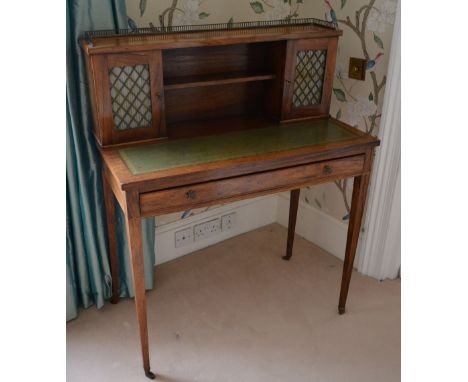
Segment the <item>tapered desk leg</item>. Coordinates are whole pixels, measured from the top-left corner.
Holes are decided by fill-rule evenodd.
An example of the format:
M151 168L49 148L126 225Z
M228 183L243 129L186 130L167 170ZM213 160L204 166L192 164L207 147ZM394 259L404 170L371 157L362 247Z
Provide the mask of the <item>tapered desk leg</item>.
M288 224L288 235L287 242L286 255L282 257L285 260L289 260L292 255L293 244L297 217L298 206L300 193L300 189L291 190L290 197L289 221Z
M136 311L138 322L144 371L146 376L151 379L155 379L155 375L150 370L148 337L146 304L145 289L144 260L143 255L142 236L141 217L127 217L127 231L131 261Z
M344 264L343 269L340 295L338 308L339 314L344 314L350 281L352 273L353 267L359 236L364 209L368 187L370 174L354 177L354 182L352 198L352 202L350 214L350 218L348 230Z
M106 175L103 170L102 178L104 199L105 205L107 226L108 240L109 255L112 283L112 294L111 303L115 304L118 303L119 295L119 269L116 242L115 217L115 209L114 196L107 179Z

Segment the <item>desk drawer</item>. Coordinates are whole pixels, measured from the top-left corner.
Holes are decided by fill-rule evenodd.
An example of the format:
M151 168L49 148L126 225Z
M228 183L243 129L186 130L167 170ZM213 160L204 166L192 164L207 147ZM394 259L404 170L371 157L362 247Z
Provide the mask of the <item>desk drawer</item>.
M151 216L215 204L219 202L225 203L305 186L332 181L337 179L355 176L363 173L364 163L364 155L355 156L303 165L214 181L169 189L160 191L141 194L140 199L141 216Z

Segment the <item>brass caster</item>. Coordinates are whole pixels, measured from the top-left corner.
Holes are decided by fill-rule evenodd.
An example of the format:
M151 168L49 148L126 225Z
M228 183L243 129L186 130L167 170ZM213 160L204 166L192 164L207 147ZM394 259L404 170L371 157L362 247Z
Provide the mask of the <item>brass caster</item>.
M151 379L155 379L156 377L156 375L149 370L150 371L145 371L145 374L147 378Z
M118 297L114 298L113 296L110 301L112 305L113 304L117 304L119 301Z

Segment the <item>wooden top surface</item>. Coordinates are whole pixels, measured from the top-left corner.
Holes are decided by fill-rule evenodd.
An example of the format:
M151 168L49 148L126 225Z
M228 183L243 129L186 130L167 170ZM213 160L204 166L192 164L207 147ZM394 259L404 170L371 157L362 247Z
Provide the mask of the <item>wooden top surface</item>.
M329 118L284 124L273 124L265 128L237 131L221 134L165 141L158 143L136 145L123 148L114 148L102 149L103 160L123 190L135 187L143 192L227 177L310 162L311 158L329 156L341 157L347 155L353 155L364 150L366 146L379 144L378 139L333 119Z
M253 28L225 30L201 31L184 32L164 34L125 36L105 37L94 37L91 44L82 38L81 43L86 53L90 54L144 51L154 49L165 49L217 45L225 45L232 44L307 38L334 37L342 35L342 31L323 27L315 25L292 25L288 26L280 26Z

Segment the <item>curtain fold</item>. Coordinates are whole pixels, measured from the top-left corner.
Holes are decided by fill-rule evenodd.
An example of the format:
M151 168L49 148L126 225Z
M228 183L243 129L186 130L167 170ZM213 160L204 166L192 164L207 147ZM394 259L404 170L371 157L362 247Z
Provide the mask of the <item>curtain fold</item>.
M101 172L101 160L92 131L92 119L84 60L78 40L84 31L102 29L126 28L127 22L125 0L67 0L67 55L66 122L67 126L66 141L66 179L67 201L66 232L66 268L67 320L77 318L79 307L87 308L94 304L99 308L112 296L112 284L108 254L104 204L102 195ZM124 217L120 207L116 204L118 251L120 270L120 279L119 296L124 297L133 296L133 292ZM147 289L151 289L153 284L154 246L154 219L145 219L142 225L145 263L145 284Z

